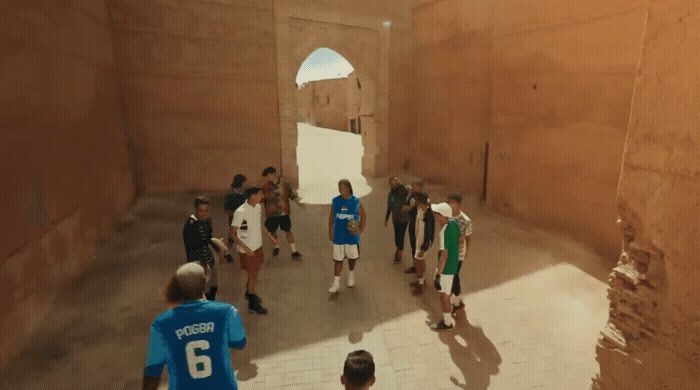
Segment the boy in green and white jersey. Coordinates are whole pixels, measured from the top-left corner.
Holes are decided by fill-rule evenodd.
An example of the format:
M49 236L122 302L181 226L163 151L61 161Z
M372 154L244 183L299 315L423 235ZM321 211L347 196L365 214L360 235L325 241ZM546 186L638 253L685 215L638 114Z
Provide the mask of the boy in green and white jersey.
M455 276L458 272L459 268L460 240L461 235L458 221L452 218L452 210L448 203L439 203L431 206L436 221L441 227L439 242L438 264L435 276L435 287L440 293L440 297L443 316L443 320L431 325L431 329L436 330L447 330L453 327L451 295Z

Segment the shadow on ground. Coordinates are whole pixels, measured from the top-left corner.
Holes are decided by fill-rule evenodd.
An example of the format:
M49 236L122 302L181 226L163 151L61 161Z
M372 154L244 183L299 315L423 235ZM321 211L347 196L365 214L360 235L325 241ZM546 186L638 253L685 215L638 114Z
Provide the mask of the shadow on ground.
M7 369L0 387L4 389L132 389L140 386L146 344L151 321L164 307L160 294L161 287L185 258L180 229L190 212L191 195L167 195L142 198L133 210L133 220L100 246L94 270L65 290L57 299L56 309L34 336L32 342L18 360ZM439 313L436 294L432 289L419 298L410 296L408 284L413 279L402 272L409 264L407 255L402 265L392 265L392 229L383 227L386 184L384 179L369 181L374 191L362 199L369 216L368 229L363 236L361 260L358 264L358 285L353 289L344 288L330 300L327 291L332 275L331 248L327 238L328 206L309 205L302 210L295 206L292 213L293 228L304 256L302 261L292 261L284 244L280 257L272 258L269 243L265 244L266 259L259 281L260 293L271 314L265 318L243 313L245 327L250 340L247 349L232 356L242 389L262 375L256 360L341 336L354 346L365 342L365 336L384 323L420 310L433 314ZM474 220L473 244L463 274L463 290L467 293L481 291L562 262L573 264L599 280L605 280L609 266L584 246L511 220L470 202L464 207ZM467 323L466 318L459 318L456 331L440 334L440 341L449 348L449 355L463 375L450 380L457 388L486 389L503 359L482 329ZM243 294L245 276L238 263L220 265L220 299L245 309ZM215 235L225 235L226 217L218 205L223 204L223 196L213 196ZM434 249L429 258L429 269L435 266Z

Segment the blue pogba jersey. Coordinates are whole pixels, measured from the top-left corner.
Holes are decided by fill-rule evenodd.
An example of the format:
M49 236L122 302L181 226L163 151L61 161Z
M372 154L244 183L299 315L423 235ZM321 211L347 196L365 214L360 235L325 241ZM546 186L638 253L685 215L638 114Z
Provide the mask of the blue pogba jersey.
M203 389L238 389L231 365L229 348L242 349L246 343L245 333L240 316L235 308L229 304L203 300L185 303L163 313L156 318L152 326L146 361L145 375L149 377L160 377L164 364L168 364L169 380L169 389L174 390Z
M349 219L354 219L359 222L360 200L353 195L346 199L339 195L332 200L332 204L334 216L334 228L333 232L334 236L334 244L340 245L345 244L359 244L360 239L358 235L353 234L348 230L347 225Z

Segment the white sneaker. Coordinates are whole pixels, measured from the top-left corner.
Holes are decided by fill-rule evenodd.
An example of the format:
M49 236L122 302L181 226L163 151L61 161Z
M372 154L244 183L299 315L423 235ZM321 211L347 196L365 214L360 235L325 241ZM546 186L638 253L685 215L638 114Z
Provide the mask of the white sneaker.
M351 288L354 287L355 283L355 281L354 274L349 274L347 284L347 286Z
M338 292L338 291L340 287L340 283L334 280L331 286L328 291L330 292L328 293L334 293Z

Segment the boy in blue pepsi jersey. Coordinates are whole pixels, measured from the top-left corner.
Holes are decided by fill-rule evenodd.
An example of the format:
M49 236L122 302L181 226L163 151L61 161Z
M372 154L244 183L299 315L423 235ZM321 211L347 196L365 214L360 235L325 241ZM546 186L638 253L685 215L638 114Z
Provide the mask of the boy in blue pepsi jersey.
M348 287L353 287L355 283L355 278L354 271L356 262L359 258L359 250L360 234L364 231L366 224L366 216L364 208L360 202L359 198L354 196L351 183L348 180L344 179L339 181L338 186L340 195L333 199L329 216L329 238L333 243L333 259L335 263L334 276L333 283L329 290L330 293L337 293L340 287L340 276L342 272L344 259L348 259L349 266Z
M237 390L237 384L231 365L229 348L242 349L246 344L246 338L241 319L236 309L230 304L208 301L203 297L208 271L198 263L192 262L180 267L166 288L166 299L177 306L159 315L152 324L144 374L143 389L158 389L163 366L168 364L169 380L169 389L174 390L201 389L218 389Z

